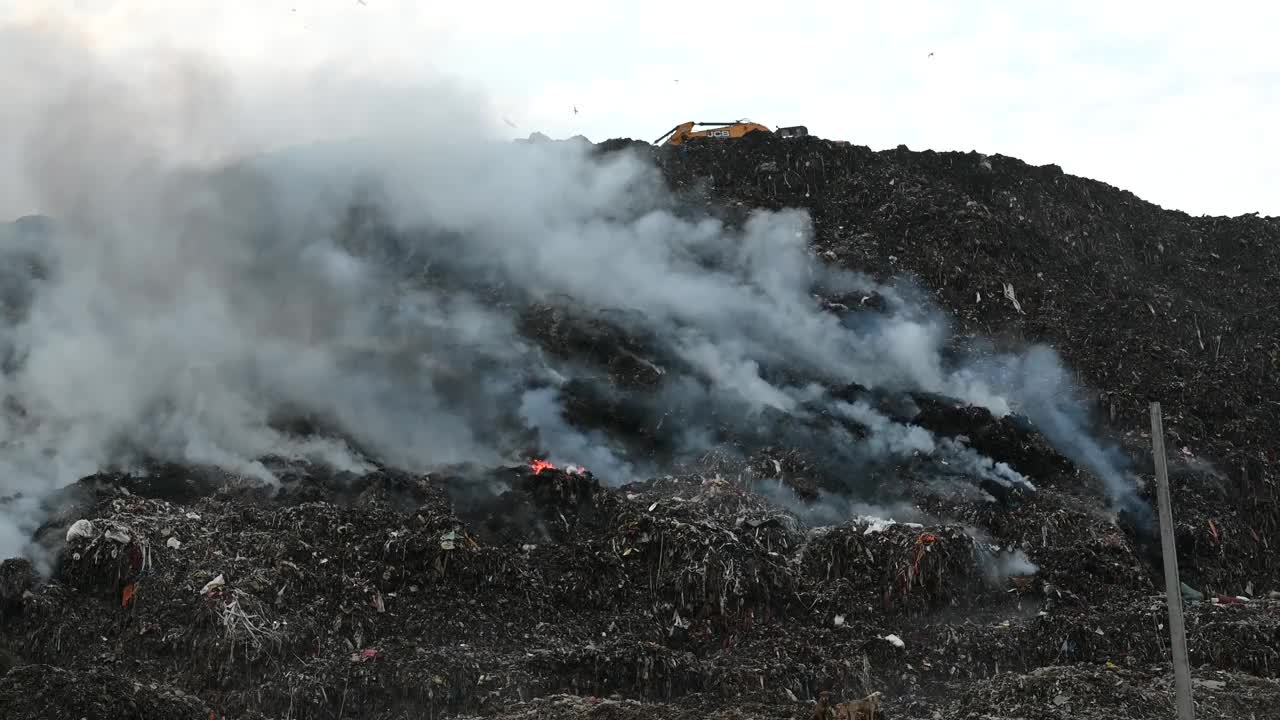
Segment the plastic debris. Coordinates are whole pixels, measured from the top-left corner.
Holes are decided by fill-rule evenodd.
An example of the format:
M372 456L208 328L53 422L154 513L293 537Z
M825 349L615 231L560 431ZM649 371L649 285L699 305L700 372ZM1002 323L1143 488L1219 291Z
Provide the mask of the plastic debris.
M1193 678L1193 686L1197 688L1216 691L1220 691L1226 689L1227 685L1226 681L1207 679Z
M81 538L92 538L95 532L93 524L88 519L78 519L68 529L66 535L66 542L71 542L76 539Z
M210 581L202 588L198 594L203 595L207 595L216 590L225 587L226 583L224 576L220 574Z
M1013 284L1005 282L1003 285L1004 296L1009 300L1010 300L1016 311L1021 314L1025 314L1025 313L1018 299L1017 299Z
M1181 585L1181 592L1184 600L1192 602L1199 602L1204 600L1204 594L1183 582Z

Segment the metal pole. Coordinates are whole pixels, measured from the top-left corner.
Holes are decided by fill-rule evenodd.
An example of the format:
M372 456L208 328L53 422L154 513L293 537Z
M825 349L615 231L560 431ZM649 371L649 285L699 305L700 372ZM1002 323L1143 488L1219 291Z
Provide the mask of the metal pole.
M1173 659L1177 710L1179 720L1194 720L1189 662L1186 644L1182 596L1177 562L1167 465L1162 426L1162 418L1160 404L1156 402L1151 404L1151 417L1153 452L1155 464L1166 592Z

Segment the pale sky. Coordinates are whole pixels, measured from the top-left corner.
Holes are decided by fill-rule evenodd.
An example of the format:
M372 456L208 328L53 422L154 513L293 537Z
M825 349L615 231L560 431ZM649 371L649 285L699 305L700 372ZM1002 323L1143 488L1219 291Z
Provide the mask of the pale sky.
M538 130L552 136L629 137L651 141L679 122L749 118L770 126L804 124L816 135L881 149L895 147L1001 153L1117 185L1155 203L1197 214L1280 213L1280 2L1078 1L1068 3L927 1L861 2L668 2L473 0L458 3L385 0L0 0L0 28L71 28L92 58L129 57L145 73L145 52L158 45L209 54L236 83L263 84L276 77L323 77L327 71L375 79L388 86L411 88L444 75L488 99L492 124L513 138ZM20 125L22 107L44 70L0 71L0 97L20 99L0 112L0 173L12 173L22 138L3 124ZM0 182L0 215L26 209L13 179ZM411 123L413 104L377 109Z

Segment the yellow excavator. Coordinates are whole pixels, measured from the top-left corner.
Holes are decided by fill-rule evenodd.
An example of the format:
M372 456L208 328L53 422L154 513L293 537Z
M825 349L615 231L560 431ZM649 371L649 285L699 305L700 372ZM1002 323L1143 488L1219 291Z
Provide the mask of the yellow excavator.
M677 145L694 138L720 138L725 139L740 138L752 132L763 132L769 134L776 134L764 125L747 120L741 120L734 122L686 122L678 125L654 141L654 144ZM777 136L787 138L808 136L808 130L804 125L776 129ZM694 127L710 127L704 130L695 130Z

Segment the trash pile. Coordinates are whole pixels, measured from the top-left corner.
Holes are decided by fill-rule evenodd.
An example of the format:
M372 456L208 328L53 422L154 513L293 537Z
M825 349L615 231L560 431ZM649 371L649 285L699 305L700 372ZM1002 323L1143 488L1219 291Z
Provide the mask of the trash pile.
M675 462L691 401L650 424L639 409L679 361L619 317L550 297L522 309L519 332L544 352L593 371L561 388L568 422L583 432L605 431L664 471L609 487L587 467L554 464L534 450L517 466L456 466L421 476L382 466L363 476L292 458L262 458L280 484L273 487L206 467L156 465L136 475L102 472L43 500L54 511L32 538L48 557L0 563L0 712L7 718L627 718L1154 718L1172 715L1162 567L1149 529L1111 510L1095 480L1023 421L920 392L886 396L862 387L826 387L863 413L921 427L964 459L982 457L985 482L960 482L974 467L905 453L891 462L850 467L822 437L860 437L856 421L818 413L803 444L782 420L758 426L721 417L716 432L743 452ZM1146 403L1164 401L1189 645L1200 717L1264 717L1280 703L1280 566L1271 550L1280 521L1270 429L1280 418L1280 328L1268 310L1280 260L1280 222L1259 218L1194 218L1161 210L1115 188L994 155L871 150L819 140L752 138L735 145L692 141L674 149L610 140L598 153L637 152L653 159L684 203L734 219L754 207L806 206L815 220L816 250L827 262L884 276L914 274L953 313L963 342L1011 336L1051 342L1098 392L1095 408L1134 459L1142 497L1151 499ZM880 490L874 505L839 494L851 478ZM828 308L874 307L883 297L817 297Z
M48 665L24 665L15 668L0 678L0 706L6 709L7 717L38 718L42 720L61 718L209 718L209 713L200 699L164 684L153 682L145 683L99 668L74 671Z
M1006 156L898 149L880 152L816 138L784 139L761 136L745 147L705 141L654 150L614 143L613 150L649 153L691 204L729 208L729 216L755 208L804 207L813 219L816 252L828 262L883 277L910 275L923 282L946 308L961 335L1015 338L1052 345L1091 389L1096 410L1138 459L1150 458L1148 405L1162 401L1167 447L1190 470L1173 481L1181 553L1196 582L1244 587L1257 574L1280 580L1280 566L1270 549L1280 528L1280 451L1270 430L1280 419L1280 328L1270 287L1280 280L1280 217L1195 217L1163 209L1106 183L1068 175L1055 165L1035 167Z
M1167 657L1163 599L1142 575L1119 587L1086 579L1057 588L1054 581L1095 554L1100 565L1119 563L1124 554L1101 555L1108 542L1077 531L1036 536L1026 546L1027 562L1013 562L972 527L857 518L834 526L810 527L745 484L720 478L668 477L606 490L587 472L534 465L491 473L503 490L488 498L456 493L449 478L378 474L344 479L346 488L326 502L309 497L337 478L296 473L274 494L232 478L190 482L176 471L147 478L96 476L75 486L53 579L40 583L23 561L9 560L1 573L12 608L2 635L18 666L94 669L75 692L101 692L100 704L137 683L159 694L134 701L199 706L199 717L415 717L498 711L514 704L560 702L589 711L591 697L684 713L686 695L734 708L747 701L780 718L815 701L824 690L841 702L883 692L885 714L943 687L1031 672L1045 666L1147 668ZM1280 601L1223 597L1188 603L1191 657L1197 666L1273 678L1280 667ZM206 496L180 502L192 485L218 487ZM27 687L40 676L10 674L9 687ZM7 716L31 718L15 703Z
M1045 667L1023 675L1005 674L962 690L947 716L956 718L1027 717L1067 720L1116 717L1116 708L1123 708L1123 717L1156 720L1176 715L1172 699L1172 675L1153 667L1141 672L1111 667L1097 668L1070 667ZM1193 687L1197 717L1229 719L1267 717L1280 687L1275 680L1233 673L1209 672L1194 678Z

